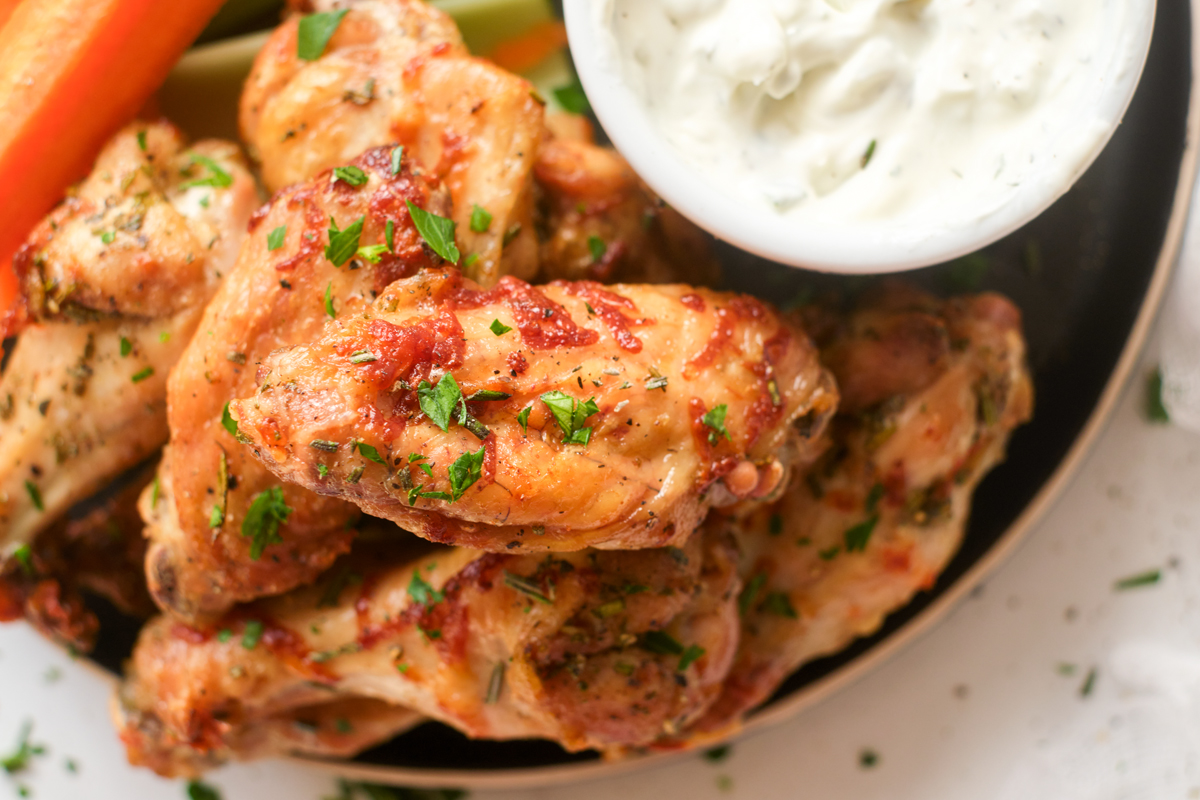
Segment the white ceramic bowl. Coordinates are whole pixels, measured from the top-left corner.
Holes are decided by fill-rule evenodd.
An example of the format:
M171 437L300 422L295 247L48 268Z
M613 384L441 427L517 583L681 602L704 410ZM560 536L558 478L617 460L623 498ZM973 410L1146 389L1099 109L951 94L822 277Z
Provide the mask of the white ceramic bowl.
M712 182L687 163L658 131L638 96L624 80L615 42L602 18L609 0L564 0L564 12L573 59L593 109L615 146L655 191L680 212L717 237L760 256L789 265L829 272L860 274L913 269L947 261L990 244L1033 219L1069 189L1098 156L1118 126L1135 91L1148 52L1155 13L1155 0L1093 0L1104 5L1103 46L1089 65L1084 88L1068 99L1068 108L1056 103L1046 117L1046 163L1059 165L1031 175L997 204L993 198L981 198L970 225L927 216L916 219L852 222L842 227L766 213ZM1080 157L1079 136L1089 137ZM1069 159L1057 159L1058 153L1073 153Z

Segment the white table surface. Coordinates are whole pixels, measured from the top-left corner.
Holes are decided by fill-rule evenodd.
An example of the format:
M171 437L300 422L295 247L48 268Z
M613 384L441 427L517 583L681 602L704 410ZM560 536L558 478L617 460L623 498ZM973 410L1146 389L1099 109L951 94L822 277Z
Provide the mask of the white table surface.
M1146 422L1141 413L1143 378L1158 349L1152 344L1114 417L1073 484L1014 557L935 629L880 669L787 724L736 744L728 760L714 765L699 759L610 781L554 790L471 794L478 800L600 800L832 798L836 800L1088 800L1200 798L1200 436ZM23 625L0 626L0 754L15 742L21 722L34 720L34 739L48 748L27 774L0 778L0 799L17 796L18 776L35 798L131 799L185 798L184 785L129 768L108 720L106 686ZM270 762L225 768L208 778L227 800L317 800L333 793L332 781L315 771ZM1162 567L1159 585L1115 592L1114 580ZM864 747L879 754L878 765L868 770L858 764ZM1081 687L1092 666L1098 673L1091 696L1081 697ZM78 764L74 775L65 768L67 758Z

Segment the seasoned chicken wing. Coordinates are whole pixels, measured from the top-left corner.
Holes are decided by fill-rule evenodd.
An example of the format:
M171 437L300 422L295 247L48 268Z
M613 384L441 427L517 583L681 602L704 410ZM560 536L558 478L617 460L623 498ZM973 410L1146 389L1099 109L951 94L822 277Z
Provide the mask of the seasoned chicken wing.
M162 123L129 125L105 147L91 176L33 232L14 260L23 287L22 321L31 317L42 323L27 327L18 340L0 382L0 555L7 556L57 519L71 505L95 492L116 475L148 457L166 440L166 379L200 319L201 309L232 262L257 199L257 191L233 144L203 141L188 149L177 129Z
M468 54L454 23L447 15L419 0L311 0L293 5L315 13L339 10L345 14L320 58L298 52L299 15L294 15L276 30L257 59L241 101L241 129L253 155L261 161L264 181L273 190L308 179L323 170L343 165L369 148L398 143L405 146L421 167L448 186L466 272L488 286L504 273L529 278L537 271L537 241L533 224L533 163L545 131L542 105L529 82Z
M827 333L833 337L823 351L845 391L843 408L832 427L832 447L810 472L798 478L778 502L733 520L714 517L707 525L713 531L732 531L740 545L742 640L722 696L698 728L719 731L762 702L801 664L837 651L878 629L888 614L908 603L917 592L931 587L959 547L976 485L1003 457L1010 433L1031 416L1032 397L1019 311L1007 300L993 293L942 301L894 285Z
M276 751L328 752L351 741L360 749L392 734L363 726L347 702L380 700L439 719L477 738L552 738L572 750L646 744L679 731L704 712L718 692L736 648L736 554L728 537L715 534L693 537L681 547L636 552L584 551L558 555L502 555L443 548L405 566L389 565L386 555L355 554L316 586L240 609L211 628L196 630L160 617L144 630L113 711L131 760L167 775L189 775L227 759L265 756L264 749L243 744L267 740L263 731L306 721L305 734L272 740Z
M168 388L170 439L160 471L160 503L142 502L150 545L146 566L151 592L161 607L188 620L222 613L237 602L280 593L315 578L349 547L354 506L291 486L283 487L239 442L225 410L229 400L253 393L258 363L274 350L317 338L330 314L346 319L367 311L376 292L402 276L439 261L414 227L407 203L433 213L445 213L447 198L440 186L411 171L407 158L394 170L391 148L377 148L350 163L364 178L358 185L325 174L282 192L254 218L251 234L230 274L206 309L199 329L172 374Z
M836 404L836 391L805 334L754 298L680 286L602 286L592 282L556 283L538 288L507 276L492 290L480 290L453 270L425 272L390 286L374 304L330 322L314 342L275 352L262 363L258 394L230 404L241 434L266 466L282 478L324 495L347 499L432 541L494 551L528 551L662 547L687 539L711 507L750 497L765 497L781 486L791 465L819 435Z

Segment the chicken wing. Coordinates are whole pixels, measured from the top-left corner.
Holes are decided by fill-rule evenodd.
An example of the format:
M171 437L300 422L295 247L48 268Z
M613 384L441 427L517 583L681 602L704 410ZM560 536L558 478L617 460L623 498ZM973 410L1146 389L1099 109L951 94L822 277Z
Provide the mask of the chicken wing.
M442 720L477 738L553 738L571 750L645 744L682 729L704 711L716 695L736 649L736 554L727 536L694 536L681 547L636 552L587 551L545 556L488 554L444 548L400 567L375 554L356 554L318 585L239 610L213 627L197 631L161 617L144 629L113 712L132 761L167 775L189 775L227 759L257 757L266 753L242 743L265 740L261 730L304 721L309 753L352 741L359 749L387 737L386 730L371 742L353 713L345 710L339 724L324 708L356 699L380 700ZM298 736L274 743L278 750L295 748Z
M198 331L173 371L168 388L170 439L160 470L160 503L142 502L150 541L146 568L151 591L160 607L188 620L222 613L237 602L280 593L315 578L346 550L353 535L348 526L358 514L352 505L293 487L283 487L238 443L224 409L231 399L253 393L257 364L276 349L317 338L331 313L347 319L367 310L375 293L399 277L439 261L414 228L407 203L441 215L449 204L440 186L411 171L408 158L394 170L392 149L378 147L348 164L364 176L358 185L325 174L282 192L254 218L251 234L231 272L206 310ZM282 505L271 504L277 492Z
M844 408L832 427L832 448L806 476L800 476L776 505L758 508L740 519L713 518L707 525L714 531L732 531L740 545L742 638L737 657L721 697L697 728L718 732L767 699L791 672L807 661L839 651L856 638L874 633L888 614L908 603L918 591L930 589L960 545L975 487L1002 458L1011 432L1030 417L1033 402L1018 309L1000 295L988 294L942 301L894 285L829 333L835 338L823 351L845 391ZM869 374L860 371L869 363L878 367Z
M836 404L836 392L806 335L755 298L681 286L602 286L585 281L535 287L507 276L492 290L480 290L452 270L426 272L391 285L372 306L329 323L314 343L276 352L263 363L258 394L230 404L241 434L264 464L282 478L321 494L341 498L433 541L498 552L663 547L687 539L711 507L747 497L764 497L781 486L791 465L819 435Z
M0 554L7 556L31 540L71 505L95 492L113 477L148 457L166 440L166 378L199 321L202 307L233 260L258 193L233 144L202 142L188 149L178 131L166 124L135 124L120 132L104 149L91 176L36 229L14 260L24 293L20 321L38 320L19 337L0 382Z
M533 162L544 134L543 107L530 83L468 53L453 20L420 0L313 0L293 5L306 11L345 13L321 57L309 60L298 51L299 15L294 15L276 30L257 59L241 100L241 129L254 157L261 161L264 181L273 190L307 180L320 171L341 165L372 147L398 143L405 146L427 172L446 183L453 201L450 216L456 222L466 270L475 280L490 286L504 273L529 278L537 271L537 242L533 222Z

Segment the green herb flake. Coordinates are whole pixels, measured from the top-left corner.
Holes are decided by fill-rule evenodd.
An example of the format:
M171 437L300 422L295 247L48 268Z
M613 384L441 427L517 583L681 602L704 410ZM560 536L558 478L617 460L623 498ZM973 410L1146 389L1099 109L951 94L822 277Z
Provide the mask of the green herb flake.
M880 483L875 483L868 493L865 502L865 510L867 514L874 515L884 494L884 486Z
M131 376L131 382L137 384L151 377L156 373L152 366L146 366Z
M225 517L225 509L220 505L214 505L210 513L209 526L210 529L214 529L219 528L223 525Z
M668 634L662 631L650 631L642 635L640 642L642 648L652 653L660 655L683 655L685 651L683 645Z
M392 175L396 175L400 173L401 169L404 150L404 146L398 146L393 148L390 155L390 166Z
M236 438L239 438L239 430L237 421L232 416L230 412L230 404L228 401L223 408L221 425L228 433Z
M333 453L339 449L339 444L334 441L318 439L315 439L310 442L310 447L324 452Z
M356 447L359 453L370 461L379 464L386 466L387 462L380 454L374 446L358 441Z
M35 509L41 512L45 511L44 503L42 497L39 487L30 480L26 479L24 483L26 490Z
M748 581L739 595L738 602L739 613L744 616L748 613L766 583L767 577L764 573L757 573Z
M348 12L348 8L340 10L309 15L302 18L299 23L297 35L297 58L308 61L315 61L323 55L330 40L344 17Z
M362 169L354 165L340 166L333 169L333 182L341 181L353 187L358 187L368 183L368 176Z
M260 641L264 631L264 626L262 622L257 620L248 620L245 625L241 642L241 646L247 650L253 650Z
M325 258L338 267L344 266L358 252L362 233L365 222L365 214L356 219L344 229L340 229L332 216L328 230L329 243L324 250Z
M127 357L133 352L133 344L127 337L121 336L119 345L121 357Z
M482 445L477 452L463 454L449 466L449 475L453 500L458 501L470 487L476 483L482 476L482 467L486 447Z
M503 689L506 667L505 663L502 661L496 663L493 669L489 680L487 692L484 702L488 705L493 705L498 702Z
M539 602L548 605L552 604L553 597L544 592L539 586L528 578L505 571L503 581L506 586Z
M847 552L860 552L865 550L875 527L878 522L878 516L874 516L846 530L843 535L844 545Z
M727 413L727 404L720 404L711 409L703 416L702 421L707 427L711 429L708 438L710 444L715 444L720 436L724 436L725 439L732 441L731 437L725 425L725 421Z
M333 319L336 319L336 312L333 301L332 292L332 281L327 286L324 296L324 306L326 315Z
M233 182L232 176L227 172L213 159L193 152L190 156L192 165L201 165L207 168L211 174L203 178L192 180L182 184L181 188L185 189L195 187L229 188Z
M724 745L709 749L703 753L703 758L710 763L720 763L724 761L731 755L732 749L731 745Z
M514 329L505 325L495 318L489 327L493 334L498 337Z
M577 76L572 82L553 90L553 95L560 106L567 112L581 115L590 112L590 104L580 81Z
M493 215L484 208L475 204L472 209L469 226L471 231L477 233L484 233L489 229L493 220Z
M187 785L187 795L190 800L221 800L221 796L218 790L211 786L196 780L192 780Z
M1098 671L1096 667L1092 667L1087 674L1083 683L1080 688L1079 692L1080 696L1084 698L1088 697L1093 693L1098 675Z
M455 243L455 235L456 223L449 219L442 217L420 208L407 199L406 204L417 231L428 245L442 258L452 264L457 264L462 256Z
M390 219L386 221L385 228L385 241L388 252L395 253L394 234L395 236L395 224L393 220Z
M283 225L272 230L268 236L267 241L268 250L273 252L283 247L285 241L287 230L287 226Z
M1151 423L1162 424L1170 422L1170 416L1162 400L1163 378L1161 367L1156 367L1146 380L1144 400L1144 409L1146 417Z
M792 604L788 595L782 592L772 592L767 594L761 607L765 612L790 619L798 619L798 615Z
M14 551L13 556L19 564L27 577L35 577L35 572L32 560L32 552L29 544L23 544Z
M518 413L517 418L518 423L521 425L525 436L528 436L528 421L532 408L531 406L527 406Z
M687 668L706 653L706 649L698 645L693 644L686 648L681 656L677 666L677 672L685 672Z
M870 162L876 150L877 140L872 139L865 150L860 162L862 170L866 168Z
M593 397L582 403L560 391L556 390L542 394L540 398L550 410L563 434L563 444L577 444L585 446L589 444L593 429L582 425L591 416L598 413L599 409Z
M421 577L419 569L414 571L406 592L413 603L428 607L436 604L444 600L444 593L436 590L426 580Z
M282 488L277 486L268 489L255 496L242 522L241 533L252 540L250 552L251 559L257 561L261 556L266 546L284 542L278 531L282 524L286 523L293 510L285 502Z
M593 235L588 238L587 245L592 258L593 263L600 263L604 258L607 252L607 244L599 237Z
M877 752L869 748L865 748L859 752L859 765L861 769L867 770L875 768L878 764L880 759Z
M225 643L229 642L232 638L233 634L231 629L225 628L227 629L222 629L217 633L217 638L220 643Z
M771 536L778 536L782 534L784 529L784 520L781 514L772 514L769 519L768 524L768 531Z
M110 230L111 231L104 231L100 234L100 238L103 244L107 245L112 244L115 239L116 233Z
M1139 574L1133 575L1114 582L1114 590L1121 591L1145 587L1158 584L1163 576L1160 569L1152 569Z
M668 378L660 373L654 366L649 368L650 377L645 380L645 388L649 391L657 389L661 389L665 392L668 385Z
M471 402L478 402L501 401L509 399L513 396L504 392L492 390L478 390L465 399Z
M144 130L140 130L136 135L136 137L139 149L143 152L147 152L147 132Z
M33 757L42 755L46 752L44 746L30 743L30 738L32 731L32 722L26 720L21 727L17 745L12 753L0 759L0 768L10 775L21 772L29 767Z
M957 292L969 292L979 289L990 269L990 262L987 256L980 252L976 252L962 257L954 261L946 268L945 281L951 290Z
M455 409L462 400L461 389L451 373L445 373L436 386L431 386L428 381L422 381L418 388L418 396L421 409L432 422L444 432L448 432L449 425Z

